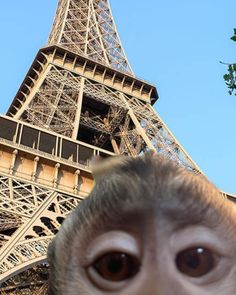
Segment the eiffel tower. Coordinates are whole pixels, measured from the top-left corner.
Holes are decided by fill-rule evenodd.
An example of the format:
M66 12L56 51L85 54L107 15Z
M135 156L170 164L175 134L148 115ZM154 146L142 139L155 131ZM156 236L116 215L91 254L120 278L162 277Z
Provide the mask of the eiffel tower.
M155 150L190 170L201 173L199 168L176 139L152 107L159 97L155 86L137 78L134 74L124 53L114 22L108 0L59 0L56 14L47 46L40 49L5 116L0 116L0 280L1 294L46 294L48 273L46 258L47 246L70 211L78 205L80 201L87 196L93 184L89 163L92 156L98 155L104 158L121 154L136 156L148 150ZM225 197L234 198L224 193Z

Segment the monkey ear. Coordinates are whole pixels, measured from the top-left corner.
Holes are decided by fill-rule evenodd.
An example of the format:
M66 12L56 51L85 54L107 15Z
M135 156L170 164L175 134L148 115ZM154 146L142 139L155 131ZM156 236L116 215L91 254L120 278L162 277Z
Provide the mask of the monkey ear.
M112 170L116 168L125 164L130 157L126 156L114 156L104 159L100 157L97 156L92 159L90 163L90 168L92 172L93 178L94 176L95 183L102 177L106 174L107 174Z
M47 254L47 260L49 264L50 268L49 278L48 280L48 284L47 295L53 295L57 294L53 291L54 282L55 282L53 275L55 272L55 247L54 245L55 241L55 237L51 242L48 247Z
M55 257L54 253L55 254L54 248L56 247L54 245L55 241L55 237L50 243L47 250L47 258L50 264L52 260L53 262L55 258Z

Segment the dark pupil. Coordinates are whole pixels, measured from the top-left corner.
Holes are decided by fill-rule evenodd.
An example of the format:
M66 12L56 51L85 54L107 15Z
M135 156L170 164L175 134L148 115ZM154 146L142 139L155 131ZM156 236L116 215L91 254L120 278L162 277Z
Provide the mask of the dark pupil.
M109 262L108 260L108 263L107 267L110 272L115 274L120 272L121 271L123 266L123 262L122 259L118 259L121 257L116 258L118 257L114 257L113 261L112 258Z
M121 253L109 253L96 260L94 267L97 272L105 279L111 281L121 281L127 279L131 277L137 273L139 267L137 259L129 255Z
M177 255L176 262L177 267L179 271L191 277L200 277L205 275L211 271L214 268L215 264L214 254L210 251L206 249L200 247L198 248L188 249L181 252Z

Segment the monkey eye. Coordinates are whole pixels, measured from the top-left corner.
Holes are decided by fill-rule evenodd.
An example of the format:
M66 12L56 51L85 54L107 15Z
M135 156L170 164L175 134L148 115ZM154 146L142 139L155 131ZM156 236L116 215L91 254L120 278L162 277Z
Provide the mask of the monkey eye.
M204 276L205 275L212 271L216 264L216 254L209 250L205 248L199 247L195 247L197 248L193 248L187 249L179 253L176 258L176 265L179 271L184 274L190 277L195 277L195 278Z
M104 279L110 281L115 282L119 282L128 279L132 277L139 271L140 265L138 259L128 254L116 252L111 252L113 253L108 253L104 255L97 259L93 265L94 270Z

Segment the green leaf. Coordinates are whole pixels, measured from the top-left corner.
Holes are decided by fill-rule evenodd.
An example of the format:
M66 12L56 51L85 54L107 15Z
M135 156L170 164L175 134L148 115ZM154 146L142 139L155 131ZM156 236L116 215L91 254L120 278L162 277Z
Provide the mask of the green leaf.
M230 39L236 42L236 35L235 35L230 38Z
M230 65L228 68L228 73L232 78L233 75L233 71L234 73L233 67Z
M231 95L235 95L236 97L236 63L231 63L233 64L228 64L227 71L227 72L223 77L223 78L228 89L228 93ZM236 42L236 28L233 29L234 34L231 38L232 41Z
M225 81L229 81L231 77L229 74L225 74L223 77Z

